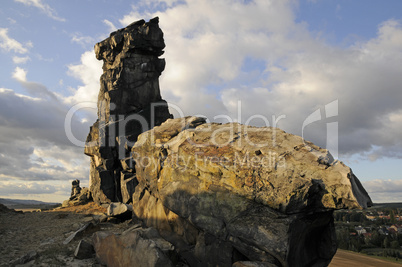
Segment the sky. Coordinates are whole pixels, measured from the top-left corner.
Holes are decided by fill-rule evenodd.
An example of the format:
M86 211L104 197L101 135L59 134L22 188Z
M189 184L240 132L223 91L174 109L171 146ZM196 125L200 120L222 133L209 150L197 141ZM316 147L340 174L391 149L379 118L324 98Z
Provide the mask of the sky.
M102 65L95 57L93 46L108 37L110 33L140 19L148 20L158 15L164 35L166 67L160 78L161 93L175 115L201 115L212 121L235 121L257 126L275 126L329 149L334 156L348 165L362 182L374 202L402 202L402 138L402 1L356 0L217 0L213 1L193 0L106 1L94 0L3 0L0 11L0 197L61 202L69 197L72 179L81 179L81 186L88 186L89 158L83 154L82 146L91 125L96 119L96 104ZM71 122L71 127L65 128L65 121Z

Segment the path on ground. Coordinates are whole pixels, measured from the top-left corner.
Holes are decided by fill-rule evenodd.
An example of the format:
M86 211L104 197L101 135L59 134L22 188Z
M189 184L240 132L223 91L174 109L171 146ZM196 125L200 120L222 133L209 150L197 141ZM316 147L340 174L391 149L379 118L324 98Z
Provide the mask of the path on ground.
M383 266L392 267L402 267L402 263L398 263L396 262L394 263L361 254L356 253L338 249L337 252L334 257L329 266L330 267L347 267L354 266L377 267L385 267Z

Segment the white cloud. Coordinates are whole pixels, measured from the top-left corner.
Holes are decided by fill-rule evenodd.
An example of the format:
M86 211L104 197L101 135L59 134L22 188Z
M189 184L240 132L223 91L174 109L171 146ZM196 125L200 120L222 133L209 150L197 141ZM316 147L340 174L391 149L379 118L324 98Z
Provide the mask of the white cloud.
M63 100L70 105L88 101L96 103L100 86L99 80L102 73L102 61L98 61L96 58L93 49L92 51L88 51L81 55L81 63L76 65L69 65L68 67L70 75L79 80L84 84L76 89L73 89L73 94Z
M38 194L49 193L53 193L56 191L54 187L47 184L38 183L34 182L16 183L14 182L6 181L0 183L0 194L4 195L21 194Z
M45 57L40 54L37 54L35 55L38 60L46 62L54 62L54 58L50 57Z
M402 46L402 38L401 23L393 19L390 20L383 22L380 26L378 30L378 37L368 42L364 46L367 52L371 52L373 57L378 58L388 57L393 55L395 51L400 51L400 47Z
M16 53L23 54L27 53L29 49L16 40L8 36L8 29L6 28L0 28L0 48L8 52L12 51ZM27 45L28 47L32 46L32 43L28 43Z
M66 21L65 19L58 16L55 10L41 0L15 0L13 1L21 3L27 6L33 6L39 9L43 12L49 17L55 20L63 22Z
M7 18L7 20L8 20L10 24L16 24L17 22L15 19L11 18Z
M64 123L65 117L69 108L58 101L50 101L46 98L32 97L20 94L16 94L13 90L9 89L0 88L0 123L1 133L0 140L11 146L20 139L23 140L38 140L39 143L46 145L50 143L62 146L72 146L67 137L64 130ZM74 134L81 140L84 140L88 132L89 124L82 124L79 118L73 117L72 125ZM29 148L31 145L24 145L16 143L16 149ZM7 149L3 148L7 153ZM33 151L28 153L33 154Z
M152 9L134 7L133 11L119 22L125 26L139 19L159 16L167 47L165 55L167 65L160 82L163 98L183 109L186 115L202 114L211 119L218 114L228 114L235 120L238 114L237 105L241 101L242 123L255 114L265 115L272 122L271 116L287 115L279 123L280 127L292 133L300 134L303 121L310 114L335 99L339 99L339 115L335 118L339 123L340 147L343 154L364 153L365 158L401 157L402 116L400 86L402 82L402 47L401 42L402 26L392 19L378 26L378 34L375 38L357 43L347 48L336 47L309 33L307 25L295 22L293 1L280 1L258 0L253 2L237 1L216 1L212 3L190 0L183 4L178 1L154 1L150 3ZM47 101L49 90L42 85L28 81L26 69L16 67L13 77L30 90L31 96L18 95L11 90L0 90L0 119L1 123L0 152L8 157L0 158L2 170L9 180L42 180L86 177L88 169L88 158L82 154L82 149L73 148L65 136L62 125L68 106L89 101L96 102L100 87L99 80L102 70L102 62L96 60L93 50L81 54L81 63L68 66L70 75L81 81L82 85L71 89L73 94L58 101ZM327 120L306 127L307 137L320 145L325 145ZM77 138L85 139L93 119L77 117L74 122ZM370 194L376 202L383 201L391 185L385 187L384 191L372 191L379 184L367 183ZM7 30L1 29L0 34L3 49L18 52L18 45L6 45ZM103 22L113 31L117 27L107 19ZM163 11L147 12L142 10L155 10L156 5L163 5ZM396 200L401 189L389 194ZM75 42L90 42L77 36Z
M22 82L26 82L26 79L27 71L19 67L16 67L12 75L12 77L18 81Z
M30 58L29 56L22 57L14 56L13 58L13 62L16 64L24 64L31 59Z
M216 115L223 113L237 119L237 103L241 99L243 123L254 114L261 114L269 118L272 126L271 115L286 115L286 119L280 121L279 126L289 132L301 135L303 121L314 111L337 99L339 103L339 115L335 118L339 123L339 143L341 155L371 151L375 145L385 149L378 153L384 153L392 148L393 156L402 157L401 123L391 121L393 114L400 112L402 75L402 26L396 21L390 20L379 25L377 37L346 48L334 46L309 32L306 23L295 23L294 8L294 1L257 1L246 3L242 1L217 1L212 4L202 1L189 0L184 4L168 5L163 12L143 12L144 8L133 7L133 11L119 22L125 25L142 18L150 18L159 16L167 47L164 56L167 62L166 68L161 77L161 91L164 98L182 108L186 115L195 114L203 114L212 119ZM306 127L306 138L322 146L326 144L326 120ZM149 5L153 7L157 3L165 1L154 1Z
M373 202L378 203L396 202L400 202L402 193L402 180L385 180L375 179L377 180L365 181L362 182L364 187L369 194L373 201Z
M116 31L117 29L117 27L110 21L106 19L105 20L104 18L103 23L109 27L109 31L112 32Z
M64 119L69 108L58 101L51 101L45 98L34 98L16 93L10 89L0 88L0 138L0 164L1 168L0 183L0 195L18 197L14 194L36 194L35 199L42 195L48 197L54 192L59 197L58 201L62 200L60 195L67 194L71 185L67 182L78 178L83 181L88 181L89 163L89 158L84 155L81 147L75 147L67 138L64 129ZM83 123L75 115L72 119L72 131L77 139L84 141L89 129L89 123ZM46 185L59 184L54 188L50 187L46 190ZM67 186L63 190L63 184Z
M24 88L28 90L28 92L34 96L44 97L45 98L49 98L54 101L58 101L56 95L45 86L42 84L35 82L33 82L27 81L26 75L27 77L27 72L26 70L19 67L16 67L12 75L12 77L18 81Z
M1 197L5 198L20 199L33 199L42 201L47 202L56 202L60 203L65 200L69 198L71 190L71 182L70 184L66 181L37 181L33 182L21 181L14 181L0 181L0 193Z
M75 33L77 34L74 34L71 41L75 43L79 44L85 48L86 47L89 45L93 46L94 41L95 42L94 38L93 38L89 36L83 36L79 33Z
M282 43L275 45L286 37L284 36L305 32L305 28L292 25L294 18L288 1L256 1L256 3L242 4L239 0L229 4L224 1L219 1L212 4L201 1L187 1L186 5L177 5L163 12L140 14L137 9L122 19L121 23L126 25L143 17L159 16L167 47L165 55L167 66L161 78L161 87L163 95L167 100L171 99L189 114L217 115L223 112L227 112L222 102L215 99L220 96L220 91L213 92L207 88L213 87L224 88L228 82L235 84L238 77L242 76L241 65L247 57L273 61L289 52L283 48L290 46ZM193 105L195 100L198 105Z

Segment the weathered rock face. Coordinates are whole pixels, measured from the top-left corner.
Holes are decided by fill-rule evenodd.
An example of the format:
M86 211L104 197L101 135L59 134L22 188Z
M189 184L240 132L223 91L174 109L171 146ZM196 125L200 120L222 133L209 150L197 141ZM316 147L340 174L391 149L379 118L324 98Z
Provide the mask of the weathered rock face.
M347 209L364 208L371 205L371 199L349 168L339 161L334 161L329 152L310 143L305 143L301 137L289 134L277 128L256 128L235 123L231 124L206 124L203 118L189 117L180 119L169 120L157 127L140 135L132 150L139 184L133 196L134 213L148 224L164 232L175 233L187 244L195 246L192 254L200 266L229 266L236 261L247 261L266 262L280 266L324 266L329 263L336 251L335 233L332 214L334 209Z
M82 188L80 186L80 182L77 178L76 180L72 181L72 186L70 200L76 197L80 194Z
M160 96L158 78L165 66L165 60L157 58L163 53L164 44L163 35L155 18L146 23L141 20L111 34L109 38L97 44L95 50L97 58L104 61L98 104L98 119L90 129L84 153L91 156L90 190L95 201L100 204L115 202L131 203L130 210L128 205L112 203L108 208L131 216L131 210L149 229L132 229L119 235L103 232L95 233L93 241L96 255L103 263L115 266L172 266L176 264L195 266L322 266L328 265L336 251L333 211L337 209L359 209L371 205L370 197L349 168L339 161L335 161L327 151L277 128L256 128L235 123L225 124L207 124L203 118L189 117L172 120L165 101Z
M111 33L110 37L94 46L97 59L103 60L103 73L100 79L101 86L98 98L98 119L91 128L86 142L85 153L91 157L90 176L90 188L94 201L100 204L116 201L129 202L136 184L135 173L132 163L129 158L130 150L138 135L171 117L166 102L161 99L158 78L165 67L165 60L157 58L163 54L164 43L163 34L158 25L158 17L146 22L142 20L133 23L127 27Z
M74 257L78 259L85 259L92 258L95 252L92 244L84 240L81 240L78 245L74 253Z
M107 210L107 214L108 216L117 218L123 220L127 220L132 218L132 207L133 206L118 202L116 203L110 203L110 204Z
M83 205L93 200L92 199L91 193L87 187L81 188L80 186L80 182L77 178L76 180L72 181L72 184L71 195L69 199L64 201L62 205L62 207L75 206L79 205Z
M141 228L128 230L119 236L113 234L109 232L98 232L93 235L93 241L98 259L104 264L108 266L144 266L154 267L152 266L164 267L175 266L173 263L177 257L174 254L174 246L159 236L158 231L152 228L145 229Z

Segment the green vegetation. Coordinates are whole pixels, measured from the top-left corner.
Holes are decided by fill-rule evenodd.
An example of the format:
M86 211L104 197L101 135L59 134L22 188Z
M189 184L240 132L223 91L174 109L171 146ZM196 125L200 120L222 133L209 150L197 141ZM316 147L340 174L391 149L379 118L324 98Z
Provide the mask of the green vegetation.
M341 210L334 213L338 248L358 252L377 257L398 260L402 260L402 203L393 203L388 205L386 204L375 205L367 210L360 211L356 210L350 211Z

